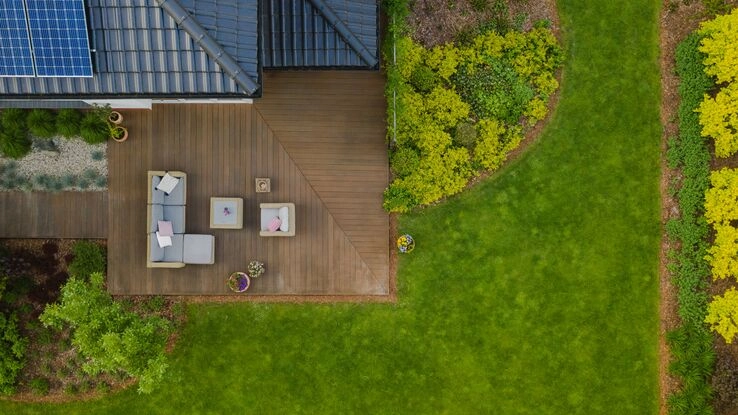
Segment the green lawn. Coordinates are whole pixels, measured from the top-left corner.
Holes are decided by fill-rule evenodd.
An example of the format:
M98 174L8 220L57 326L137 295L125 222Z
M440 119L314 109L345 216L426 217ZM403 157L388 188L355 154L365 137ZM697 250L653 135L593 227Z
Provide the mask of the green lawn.
M417 238L417 250L400 261L398 305L193 305L189 322L174 354L170 380L150 397L128 390L97 401L67 405L28 405L0 404L1 413L172 414L281 413L331 414L361 413L424 414L446 413L545 414L656 414L658 410L657 341L658 337L659 153L660 132L657 17L659 0L632 0L625 2L566 0L560 3L568 59L560 107L539 143L527 155L478 187L440 206L401 218L400 228Z

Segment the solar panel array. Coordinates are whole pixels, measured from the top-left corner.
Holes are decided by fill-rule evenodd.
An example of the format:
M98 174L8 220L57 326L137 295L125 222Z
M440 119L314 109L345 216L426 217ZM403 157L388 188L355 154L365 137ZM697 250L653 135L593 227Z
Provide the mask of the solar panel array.
M34 69L25 11L22 0L0 0L0 76L34 76Z
M84 0L0 0L0 76L76 77L92 77L92 66L84 5Z

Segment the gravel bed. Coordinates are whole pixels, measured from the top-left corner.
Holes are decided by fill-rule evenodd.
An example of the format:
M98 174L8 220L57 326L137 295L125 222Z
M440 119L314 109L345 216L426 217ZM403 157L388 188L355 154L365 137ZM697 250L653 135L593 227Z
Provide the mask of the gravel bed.
M50 140L34 139L33 150L26 156L19 160L13 160L0 156L0 191L14 190L35 191L61 191L65 190L80 191L102 191L107 189L107 143L91 145L78 138L67 139L60 136ZM41 148L52 142L55 149L50 150Z

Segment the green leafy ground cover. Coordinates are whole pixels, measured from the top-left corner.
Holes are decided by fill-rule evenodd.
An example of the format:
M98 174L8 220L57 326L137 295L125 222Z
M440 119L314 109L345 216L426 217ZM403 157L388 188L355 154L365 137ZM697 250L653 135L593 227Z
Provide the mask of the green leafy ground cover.
M446 413L549 414L656 414L658 410L657 338L658 334L659 148L658 1L652 0L622 2L569 0L559 2L568 57L558 111L536 148L486 182L444 204L401 218L400 228L417 239L416 251L400 260L398 305L338 305L240 304L191 306L189 322L177 344L168 381L151 395L137 395L133 388L98 401L57 405L0 404L0 413L128 414L133 413Z

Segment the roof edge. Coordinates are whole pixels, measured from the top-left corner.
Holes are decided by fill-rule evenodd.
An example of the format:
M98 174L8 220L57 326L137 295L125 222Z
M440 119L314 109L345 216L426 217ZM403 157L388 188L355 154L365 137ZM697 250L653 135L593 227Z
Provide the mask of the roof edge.
M251 95L253 95L260 89L260 85L248 75L233 57L225 51L222 47L207 31L199 22L188 13L178 0L155 0L158 6L162 8L168 15L174 19L176 24L182 29L223 69L226 74Z
M366 46L358 39L348 27L339 17L331 7L323 0L308 0L328 21L355 51L367 62L368 66L372 67L378 64L378 59L374 53L370 52Z

